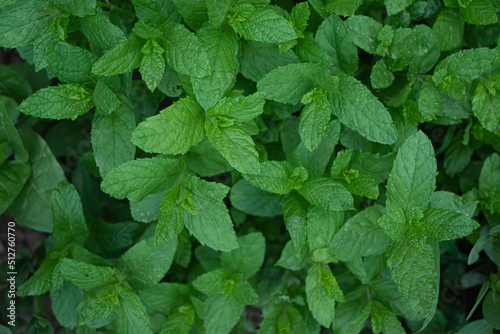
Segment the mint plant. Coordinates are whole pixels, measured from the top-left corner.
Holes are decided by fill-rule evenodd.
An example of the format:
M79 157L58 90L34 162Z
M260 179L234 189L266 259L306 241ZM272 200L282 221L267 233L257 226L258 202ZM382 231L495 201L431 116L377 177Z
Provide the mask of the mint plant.
M211 0L0 0L0 139L0 207L28 236L31 231L46 232L46 238L36 251L17 250L17 307L26 314L1 332L52 333L202 333L213 334L244 333L492 333L500 328L500 103L499 2L491 0ZM10 270L5 260L2 275Z

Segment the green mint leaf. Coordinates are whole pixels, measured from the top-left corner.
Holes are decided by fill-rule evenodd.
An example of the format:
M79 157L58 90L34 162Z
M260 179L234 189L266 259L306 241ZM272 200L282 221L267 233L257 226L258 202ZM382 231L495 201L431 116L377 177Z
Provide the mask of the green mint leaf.
M223 127L218 127L213 118L208 118L205 122L205 131L210 142L230 164L233 167L241 173L254 173L258 172L260 168L259 163L259 156L253 140L249 135L239 128L235 126Z
M95 14L96 0L84 0L76 2L69 0L49 0L52 4L65 11L72 15L76 16L81 17Z
M18 224L41 231L48 232L52 231L53 222L52 211L50 205L50 198L53 191L61 181L65 180L64 172L46 142L35 132L28 128L23 128L21 135L24 145L28 153L32 172L28 180L17 197L11 204L8 211Z
M139 124L132 134L131 141L144 151L153 153L174 154L184 154L192 147L204 139L204 128L205 116L203 110L192 96L181 99L162 111L157 115L148 118L143 122Z
M378 225L377 221L383 215L385 210L382 206L376 205L367 208L352 216L339 230L336 234L332 242L332 250L338 254L340 260L345 261L352 261L362 257L376 255L384 253L386 249L387 239L383 231Z
M287 159L295 166L302 166L306 168L310 177L315 177L322 176L325 172L327 166L333 153L334 149L338 142L340 134L340 122L337 120L332 120L328 126L326 131L319 144L312 152L307 149L297 136L298 145L294 144L295 146L293 150L287 154ZM298 124L295 124L297 129L293 131L298 131ZM285 138L282 142L286 142Z
M276 266L280 266L289 270L296 271L300 270L306 266L308 262L307 262L309 254L307 247L303 247L297 252L293 243L293 239L286 243L283 249L280 257L276 263Z
M47 87L39 90L26 99L18 106L18 110L25 114L37 117L52 119L75 119L79 116L88 112L93 106L90 92L82 86L77 84L65 84L63 85Z
M127 198L134 202L138 202L145 198L147 195L157 193L168 189L174 186L178 182L179 174L185 169L185 163L180 160L168 158L154 157L156 158L146 158L129 161L111 170L104 179L101 185L103 191L118 199L122 199Z
M148 310L157 311L162 313L169 314L180 307L190 302L191 290L188 285L176 283L168 283L162 282L138 291L141 298Z
M265 102L264 93L258 92L248 96L226 97L220 100L211 108L207 110L206 115L209 116L222 116L231 119L233 119L238 122L247 122L252 120L261 114L262 114Z
M384 0L388 16L389 15L394 15L400 12L409 6L415 1L413 0Z
M340 16L353 16L358 7L363 3L363 0L357 0L353 1L349 0L337 0L333 2L329 2L326 7L326 11L334 13Z
M322 75L327 71L326 67L317 64L307 63L298 63L279 67L271 71L263 78L258 81L257 85L257 89L265 93L267 99L273 100L278 102L285 103L295 104L299 103L304 95L313 89L317 81L317 77Z
M396 157L387 185L387 199L386 204L389 211L394 210L400 207L407 213L411 208L416 207L422 210L426 210L436 186L435 178L437 173L437 168L435 154L430 139L420 130L417 134L407 138L399 150Z
M333 14L325 20L318 28L315 39L316 41L329 55L336 72L344 72L350 74L354 74L358 68L358 51L356 46L353 42L345 24L337 15Z
M431 200L431 207L436 208L448 209L453 210L458 213L462 214L470 218L473 218L478 202L476 201L465 200L465 199L451 192L445 191L437 191L433 193Z
M353 203L353 199L350 193L339 183L331 179L323 177L309 180L303 184L301 188L297 191L311 204L322 208L326 210L343 211L352 209Z
M208 182L201 179L195 176L191 175L187 175L182 181L181 183L183 187L190 191L193 195L218 203L223 201L229 191L229 187L217 182Z
M180 199L180 186L176 186L164 195L159 205L158 223L155 230L155 238L154 244L157 246L165 242L177 239L177 238L184 228L184 208L176 202Z
M285 52L280 52L278 45L242 40L240 42L240 51L238 54L241 67L241 74L245 77L256 82L263 78L270 71L280 66L284 66L293 63L297 63L299 59L292 50L288 50Z
M500 309L500 294L492 288L486 296L483 303L482 310L484 318L492 327L496 329L500 328L500 322L497 317L498 312Z
M229 21L228 22L235 31L246 39L259 42L274 43L288 42L297 38L295 31L290 23L270 8L260 7L255 7L249 4L242 4L233 8L234 13L232 16L228 16Z
M424 217L422 222L425 232L432 238L438 241L457 239L469 235L474 230L479 227L479 224L470 218L453 210L437 208L432 208L424 212Z
M21 1L0 8L0 47L13 48L23 45L29 45L45 33L49 28L53 13L43 10L48 4L47 1L37 1L32 0L28 1Z
M185 225L191 234L199 240L202 245L206 245L215 250L226 251L230 251L238 247L236 236L233 228L233 224L228 213L227 206L221 201L216 201L206 198L207 194L201 195L193 194L193 200L200 213L196 214L192 214L186 210L184 218Z
M173 261L177 245L177 240L170 241L158 246L154 246L152 239L147 239L139 242L125 252L120 258L118 264L127 280L134 288L140 289L157 283L165 276Z
M496 12L496 9L493 4L488 1L482 0L477 1L472 1L466 6L459 6L459 11L463 14L465 22L471 24L480 25L484 25L495 24L498 20Z
M389 57L386 57L386 62L389 69L393 71L399 71L411 63L414 58L425 55L429 48L429 41L426 37L421 29L415 28L411 29L407 28L394 29L394 34L390 45L388 48L388 53ZM432 29L429 28L428 30L424 30L433 35Z
M259 301L259 297L256 291L248 281L243 279L238 279L235 284L233 291L233 295L235 299L239 304L246 305L256 305Z
M203 77L211 74L210 69L210 65L206 50L196 36L183 25L169 21L161 26L165 40L162 46L165 50L165 54L166 60L169 66L180 74L187 75L194 77Z
M306 104L301 113L299 125L299 133L304 144L312 152L319 144L328 126L331 116L332 110L325 93L322 89L316 88L303 97L302 101L307 103ZM310 102L309 99L313 99Z
M181 18L179 14L176 10L174 4L171 0L132 0L133 5L137 16L140 20L144 21L145 23L154 27L158 27L165 22L170 21L179 22Z
M130 203L130 211L134 221L146 223L149 223L153 221L158 220L159 214L160 201L165 194L165 192L149 195L141 201L137 203Z
M323 326L329 328L332 322L334 317L335 301L344 301L343 295L333 275L327 265L315 263L309 269L306 279L305 288L307 297L307 301L309 308L312 313L314 318Z
M460 12L452 9L444 8L439 14L432 28L438 39L441 52L442 51L447 51L455 48L461 46L464 29L464 21L462 15L460 15Z
M217 28L221 26L225 20L228 12L232 5L232 1L228 0L206 0L207 13L209 20L210 24L215 28Z
M307 234L307 240L310 250L312 251L325 248L329 246L333 240L335 235L344 221L344 215L342 211L337 211L327 210L314 206L313 206L308 209L307 216L307 224L306 228Z
M221 264L227 269L234 273L238 273L242 275L243 279L247 279L255 275L263 264L265 252L265 239L261 232L255 232L239 237L238 242L239 247L229 252L221 254Z
M160 82L162 78L165 67L165 61L162 55L164 51L159 45L158 43L153 40L148 40L141 50L143 54L140 66L139 71L148 88L153 92Z
M269 193L254 186L245 180L240 180L232 186L230 196L232 206L248 214L256 216L267 217L273 217L281 214L281 197L278 195Z
M96 108L97 113L101 116L106 116L110 114L114 110L119 107L120 101L113 91L112 91L104 81L98 79L98 81L92 95L92 100Z
M500 132L499 121L500 123L500 97L491 94L483 83L479 82L474 91L472 102L472 107L474 114L479 120L484 127L488 130L498 135Z
M82 32L88 41L100 48L109 50L121 43L126 41L126 37L123 31L118 27L112 23L110 21L105 11L98 7L94 15L86 16L78 19L79 24Z
M202 0L172 0L177 10L180 14L185 22L191 29L195 31L199 29L204 23L208 21L208 16L206 4L206 1Z
M266 191L277 194L282 195L289 193L292 189L292 185L289 179L293 172L293 167L288 161L268 161L261 164L260 171L258 174L243 174L244 178L250 183L255 186Z
M459 51L450 55L441 61L439 63L434 69L433 80L437 85L444 84L445 78L456 79L462 82L470 82L489 70L498 55L497 51L493 49L483 48L476 48Z
M352 194L366 197L372 199L377 199L379 195L379 188L376 182L372 176L365 174L359 174L355 171L357 175L354 179L350 180L351 179L345 180L339 180L344 187Z
M206 137L205 139L195 146L190 149L186 156L186 161L189 169L193 171L197 174L203 177L209 177L223 173L231 170L231 166L229 164L222 156L213 145L212 146Z
M381 23L368 16L356 15L347 19L344 23L348 29L349 34L354 44L368 53L375 54L378 45L377 40L377 36L383 26Z
M235 81L239 65L237 56L239 48L237 35L226 25L217 29L209 27L204 27L197 31L197 35L202 45L207 51L211 75L200 77L195 76L191 78L195 94L198 101L203 108L207 109L215 105L220 98L222 98L226 90L230 88Z
M393 73L387 68L386 62L382 59L377 61L374 65L370 76L370 80L371 84L374 89L383 89L391 86L394 81L395 77Z
M306 245L306 239L307 235L306 230L306 224L308 203L304 201L304 199L297 194L292 193L287 197L285 198L282 204L282 213L286 228L290 235L297 257L300 257L302 248Z
M294 49L297 55L302 62L316 63L323 64L328 66L332 65L330 58L327 52L319 46L317 42L314 39L314 35L310 32L305 31L304 38L298 39L296 47Z
M396 315L389 309L377 301L373 299L371 306L371 321L373 330L375 334L386 333L405 333L405 330L398 319Z
M94 54L87 50L65 42L60 41L53 46L53 51L48 54L47 59L48 64L51 70L61 82L68 83L86 83L91 81L91 74L93 63L98 59Z
M188 334L190 330L195 319L195 309L191 306L183 306L176 312L170 315L167 319L164 324L160 329L159 334Z
M225 282L231 279L231 273L227 270L223 268L219 268L208 272L203 274L199 276L193 281L193 285L196 289L205 294L209 295L215 293L222 293L224 289Z
M139 297L133 289L125 285L119 285L117 288L119 295L119 305L116 314L116 330L121 333L126 334L141 333L148 334L152 334L148 313L145 307Z
M345 302L338 305L335 312L335 318L331 329L344 333L359 333L363 328L366 321L370 315L371 307L371 301L367 298L365 290L359 288L345 295Z
M61 260L60 269L63 279L72 283L79 288L86 290L96 288L116 281L115 270L110 267L106 267L98 266L83 262L79 262L71 259L66 258Z
M119 107L106 116L95 115L92 123L91 136L91 141L96 163L99 168L100 176L105 177L114 168L119 166L126 162L134 159L136 150L130 139L135 126L135 116L133 110L129 107L125 101Z
M83 295L83 291L78 288L69 282L66 282L59 287L50 291L50 296L52 304L52 309L57 320L61 325L68 328L72 328L76 327L77 323L76 319L77 315L77 308L82 299Z
M485 160L483 165L481 169L479 180L479 189L483 191L493 189L500 189L500 179L499 175L500 167L500 157L498 153L494 153Z
M126 40L116 45L102 56L93 66L92 72L97 75L104 76L111 76L128 72L140 67L142 56L141 50L144 44L144 41L133 33L128 36Z
M0 210L5 211L20 192L31 174L31 169L28 163L28 153L24 146L21 138L6 110L4 104L0 101L0 144L11 146L13 153L13 159L3 162L0 169Z
M328 92L333 112L343 124L356 131L366 139L384 144L391 144L395 142L397 137L397 132L390 115L385 107L363 84L353 77L345 75L340 75L339 89L338 92L332 91Z
M402 207L398 207L393 210L386 212L378 221L378 223L386 235L393 240L398 241L402 240L408 228L406 217Z
M423 318L431 311L435 293L436 293L436 282L437 274L432 246L427 238L419 235L415 235L411 237L406 236L399 241L395 241L389 242L387 252L387 263L394 281L401 294L413 311L417 313L419 317Z
M310 12L309 6L307 2L300 2L293 7L290 13L289 19L290 23L291 21L296 30L302 34L306 30L308 21L309 20Z
M236 301L232 293L226 296L219 293L209 295L205 302L206 306L206 311L204 321L206 332L208 334L212 333L229 334L231 330L236 324L244 312L245 307Z
M86 291L81 301L77 307L76 314L78 325L82 326L96 320L107 318L119 304L119 300L118 293L115 285L108 285L108 286Z
M46 258L34 274L23 284L17 289L17 295L21 297L28 296L41 295L52 289L55 289L63 283L63 279L60 272L60 265L62 258L54 256L53 252L49 252Z
M89 232L83 212L83 209L80 197L74 186L68 182L62 181L51 195L51 205L53 217L53 237L61 244L67 244L73 242L80 244L83 244L89 237Z
M134 26L133 31L136 35L144 39L148 40L152 40L159 37L163 34L161 30L155 28L150 26L142 21L138 21Z

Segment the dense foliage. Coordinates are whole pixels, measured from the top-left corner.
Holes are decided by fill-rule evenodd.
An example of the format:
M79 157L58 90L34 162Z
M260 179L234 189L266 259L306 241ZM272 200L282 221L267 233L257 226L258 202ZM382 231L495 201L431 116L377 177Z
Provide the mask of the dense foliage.
M306 2L258 0L0 0L0 41L3 63L0 67L0 212L7 211L26 233L33 230L51 233L35 253L18 249L18 308L29 316L18 317L17 330L36 333L76 333L93 333L104 330L119 334L182 333L401 333L422 330L429 333L491 333L500 327L500 54L496 47L500 32L498 0L310 0ZM50 295L50 307L42 307L46 295ZM4 262L1 276L9 270Z

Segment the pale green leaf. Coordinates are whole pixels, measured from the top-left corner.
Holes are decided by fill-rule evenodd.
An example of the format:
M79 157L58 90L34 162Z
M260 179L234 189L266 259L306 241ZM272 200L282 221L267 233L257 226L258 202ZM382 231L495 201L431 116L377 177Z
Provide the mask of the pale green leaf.
M277 194L282 195L289 193L292 189L289 179L293 171L292 165L286 161L268 161L261 164L260 171L258 174L243 174L244 178L250 183L255 186L266 191Z
M111 49L120 43L125 41L126 37L123 31L118 27L110 22L107 13L98 7L95 14L83 17L78 20L82 32L88 40L90 42L103 49Z
M144 122L140 123L134 131L131 138L132 142L146 152L169 154L184 154L194 145L198 144L205 137L204 128L205 117L203 110L192 96L181 99L162 111L157 115L147 118Z
M436 186L437 165L434 150L431 141L423 132L419 131L418 133L406 139L404 143L399 150L389 177L387 187L387 207L389 211L394 210L400 207L406 212L415 207L425 211L429 203Z
M415 1L413 0L384 0L388 16L389 15L395 15L409 6Z
M215 28L217 28L222 25L226 18L228 11L231 7L232 2L229 0L206 0L207 12L210 24Z
M318 64L308 63L298 63L279 67L268 73L264 78L260 79L257 85L258 90L263 92L266 94L266 98L272 100L283 103L298 104L303 96L314 88L319 76L323 74L328 73L328 69L324 66Z
M383 26L381 23L370 17L366 16L359 15L355 15L347 19L344 23L348 29L349 34L354 44L368 53L375 54L378 43L377 40L377 36Z
M406 237L399 241L393 241L388 243L387 257L387 262L393 279L402 296L406 301L413 311L417 313L419 317L423 318L431 311L436 290L437 278L437 274L434 262L434 256L432 247L428 239L422 236L415 235L413 238Z
M186 209L184 219L185 225L191 234L199 240L202 245L206 245L215 250L226 251L230 251L238 247L238 245L232 223L227 208L223 202L216 202L194 195L193 197L194 203L201 213L197 214L191 214Z
M62 181L51 195L51 205L53 217L53 237L61 244L68 244L72 242L83 244L89 237L89 231L84 217L82 204L80 196L75 188L72 184Z
M281 197L278 195L269 193L254 186L245 180L240 180L231 187L231 191L230 198L232 206L246 213L254 216L269 217L273 217L281 214Z
M315 40L329 55L336 72L344 72L350 74L354 74L358 68L358 51L356 46L352 40L347 28L343 21L337 16L337 15L333 14L331 16L324 20L317 30Z
M424 231L432 238L438 241L451 240L461 238L467 236L474 230L479 227L479 224L470 218L453 210L437 208L432 208L424 212L423 225Z
M135 116L133 110L125 102L122 105L113 111L108 116L95 115L92 123L91 136L92 147L96 163L99 168L100 175L104 177L114 168L134 159L136 150L130 139L135 126Z
M152 239L147 239L139 242L125 252L120 258L118 263L129 283L135 288L140 289L157 283L165 276L173 261L177 245L177 240L172 240L164 243L158 246L154 246Z
M472 102L472 107L474 114L479 120L481 123L487 130L499 135L500 135L500 96L494 95L491 94L483 83L479 82L474 91Z
M74 16L82 17L84 16L91 15L95 14L96 0L82 0L78 1L66 0L50 0L51 3L56 6Z
M95 105L97 113L101 116L105 116L110 114L114 110L119 107L120 101L113 91L108 87L104 81L100 80L97 83L95 88L93 92L92 99Z
M264 236L259 232L253 232L237 238L239 247L229 252L221 254L221 265L234 273L242 274L243 279L247 279L253 276L258 272L264 261L265 250L266 246Z
M240 42L240 51L238 54L241 67L241 74L245 77L256 82L263 78L266 74L275 68L293 63L297 63L299 59L292 50L288 50L285 52L280 52L278 45L242 40Z
M138 333L145 334L152 334L148 313L145 307L136 292L128 286L121 285L117 287L119 295L119 305L117 309L115 322L117 332L124 334L134 334Z
M290 23L270 8L262 7L254 7L248 4L242 4L233 9L239 17L236 19L229 17L229 23L236 32L248 40L269 43L275 43L286 42L297 38L295 31Z
M260 168L259 163L259 156L252 138L242 130L236 126L224 127L218 127L210 117L205 123L205 131L210 142L230 164L233 167L241 173L254 173L258 172Z
M204 319L204 324L207 334L229 334L231 330L236 324L244 312L245 307L237 302L232 294L225 296L219 293L209 295L205 303L207 308Z
M66 84L62 85L46 87L39 90L26 99L18 106L18 110L25 114L41 118L56 119L75 119L79 116L88 112L93 106L90 92L82 86L77 84Z
M101 188L107 193L118 199L122 199L127 198L134 202L138 202L145 198L147 195L156 193L167 190L175 185L178 181L179 175L185 167L185 163L180 160L168 158L154 157L156 158L146 158L129 161L111 170L106 176L101 184Z
M169 21L180 22L181 17L177 11L172 0L131 0L134 7L137 17L149 25L156 27L159 27L160 25Z
M205 109L207 109L215 105L218 100L223 96L226 90L230 88L235 81L239 66L237 57L239 48L237 35L227 26L223 26L218 29L208 27L204 27L197 31L197 35L202 45L207 51L211 74L203 77L192 77L193 90L200 105Z
M390 238L396 241L400 241L404 236L408 228L407 221L405 214L402 207L398 207L393 210L386 212L378 221L378 223L386 235Z
M95 288L114 282L117 278L114 276L115 272L111 267L96 266L88 263L75 261L71 259L66 258L61 260L60 269L61 274L65 281L69 281L79 288L86 290Z
M208 55L204 47L195 35L183 25L170 21L164 24L163 24L161 28L164 34L165 40L163 45L166 52L165 54L166 60L169 66L180 74L187 75L194 77L203 77L211 74L210 69L210 65Z
M374 205L359 212L348 220L339 230L336 234L332 242L331 247L334 252L338 254L340 260L345 261L350 261L355 260L361 257L382 254L386 251L387 238L382 230L377 223L378 219L382 216L385 210L382 206Z
M300 194L311 204L322 208L326 210L342 211L351 209L353 205L353 199L350 193L339 183L329 178L323 177L309 180L303 184L299 191Z
M469 2L466 6L459 6L460 12L463 14L465 22L476 25L487 25L494 24L498 22L497 14L496 12L497 10L494 6L490 1L482 0L477 0Z
M145 42L133 33L128 36L126 40L116 45L102 56L93 66L92 73L102 76L111 76L128 72L140 67L142 56L141 50Z
M313 206L308 209L307 216L307 225L306 227L308 244L311 251L328 247L332 242L335 235L344 221L344 213L341 211L326 210L315 206Z
M385 107L363 84L353 77L345 75L340 75L339 91L328 92L333 112L343 124L357 132L368 140L385 144L393 144L396 140L397 132L390 115Z
M441 52L442 51L447 51L455 48L460 46L462 42L463 35L464 29L464 21L462 16L459 11L453 10L454 9L444 8L439 14L437 18L432 27L433 30L439 42Z
M0 47L13 48L24 45L30 44L45 33L49 28L53 13L52 12L43 10L43 8L49 5L48 1L18 0L17 2L0 8Z

